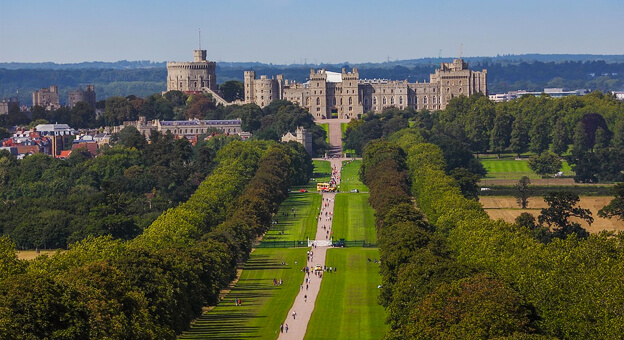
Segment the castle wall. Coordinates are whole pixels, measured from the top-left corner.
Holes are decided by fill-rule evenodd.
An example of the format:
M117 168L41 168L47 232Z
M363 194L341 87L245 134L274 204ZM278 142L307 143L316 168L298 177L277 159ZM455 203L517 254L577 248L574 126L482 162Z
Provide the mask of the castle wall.
M316 119L331 118L353 118L370 111L381 113L386 108L395 107L401 109L412 107L417 110L426 109L432 111L443 110L452 98L462 95L469 96L478 92L487 94L487 70L473 71L468 69L468 64L459 58L450 63L442 63L435 73L430 75L430 81L422 83L410 83L406 81L367 79L359 79L359 73L357 69L348 72L343 69L340 74L323 70L311 70L308 83L301 84L284 81L280 74L277 79L269 79L264 76L257 80L254 71L245 71L245 103L254 103L262 107L277 99L285 99L307 108Z

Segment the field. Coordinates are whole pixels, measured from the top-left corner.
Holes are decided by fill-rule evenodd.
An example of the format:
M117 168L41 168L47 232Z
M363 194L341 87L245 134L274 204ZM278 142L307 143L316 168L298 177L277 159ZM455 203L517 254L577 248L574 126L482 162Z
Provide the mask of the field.
M329 161L313 160L314 168L314 172L312 177L308 184L299 186L292 187L290 191L298 191L301 189L305 189L311 192L316 190L316 182L326 182L330 180L331 176L331 165Z
M359 170L361 166L361 160L356 160L352 161L343 161L342 166L340 188L340 192L348 192L354 189L356 189L362 192L368 192L368 187L361 182L359 178Z
M541 208L548 207L541 197L533 197L529 199L529 209L523 210L519 208L514 197L504 197L484 196L479 198L485 210L492 219L501 219L513 223L515 218L523 212L528 212L533 214L536 218L540 213ZM624 222L616 218L612 219L607 219L598 217L597 212L613 198L612 196L595 196L591 197L587 196L580 196L579 206L583 208L590 209L594 221L591 226L587 225L584 221L577 221L581 223L584 228L590 232L594 233L604 230L624 231Z
M58 251L56 250L44 249L46 250L39 250L38 254L36 250L23 250L17 251L17 253L18 259L25 260L30 260L34 259L39 256L44 255L52 256L53 255Z
M542 177L534 173L528 166L528 160L526 159L518 160L508 158L504 159L479 159L488 172L485 178L488 179L506 179L519 180L522 176L526 176L532 179L541 179ZM561 172L562 170L564 176L574 176L574 174L571 170L570 166L564 160Z
M300 271L301 265L306 263L306 254L307 248L297 248L295 249L256 249L245 265L238 283L219 305L196 320L190 330L182 335L178 339L241 339L245 338L276 339L279 332L279 326L287 316L288 311L298 293L304 274ZM281 280L285 283L281 286L273 286L273 278ZM242 306L235 306L234 299L242 299ZM283 260L287 265L282 265Z
M343 238L348 241L359 240L364 240L370 243L377 243L374 213L368 202L369 194L353 193L342 193L336 195L335 202L335 212L332 229L334 241Z
M379 258L378 249L362 248L346 248L342 249L328 249L326 265L339 269L334 273L325 273L318 298L304 339L381 339L388 329L384 322L386 318L384 308L377 304L378 287L381 283L378 264L366 260Z
M288 198L282 203L278 212L275 216L278 222L277 224L272 226L270 230L265 234L264 240L273 241L295 241L304 240L308 237L311 239L315 239L317 222L316 217L318 212L316 207L320 207L322 196L314 192L301 193L296 191L290 193Z

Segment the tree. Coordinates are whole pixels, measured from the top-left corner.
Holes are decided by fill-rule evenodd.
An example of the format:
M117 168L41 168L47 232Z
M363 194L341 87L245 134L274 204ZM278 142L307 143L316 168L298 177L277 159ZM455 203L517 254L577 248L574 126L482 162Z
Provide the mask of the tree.
M185 117L189 119L196 118L201 119L205 118L206 114L210 111L215 109L216 107L211 97L206 95L198 94L200 95L192 95L188 104L188 107L185 113Z
M567 152L568 148L567 126L562 118L557 120L557 121L554 127L552 135L552 150L555 154L560 156Z
M619 183L613 187L612 191L615 197L612 199L610 203L606 205L598 211L598 216L605 218L617 217L621 220L624 220L624 183Z
M541 117L534 120L533 125L529 132L530 140L530 145L529 150L538 154L540 154L544 151L548 149L549 143L550 142L549 135L549 130L548 125L544 118Z
M593 218L590 210L575 206L580 200L578 195L572 192L564 191L550 192L544 197L544 201L548 204L548 208L541 209L541 213L538 218L539 223L543 225L546 224L552 231L554 236L560 238L564 238L573 233L582 238L586 238L589 234L579 223L569 221L569 217L576 217L586 221L590 226L593 222Z
M415 339L474 339L501 338L519 333L527 333L531 331L530 323L534 316L521 295L510 286L500 280L489 277L485 274L479 274L449 283L442 283L411 310L411 317L406 326L406 338Z
M133 126L126 126L119 132L117 137L119 144L129 148L135 148L139 150L144 150L147 145L147 142L144 136Z
M616 121L613 133L612 144L616 149L624 149L624 118L620 118Z
M510 145L511 123L512 117L505 114L498 114L494 120L494 125L491 131L490 140L490 147L491 151L496 153L500 159L500 153L504 151Z
M231 102L237 100L244 100L244 83L236 80L231 80L227 81L219 86L220 91L223 93L223 97L226 101Z
M510 150L516 153L519 158L520 154L527 151L530 139L529 138L528 129L527 125L522 118L517 117L512 124L511 136L510 141Z
M459 187L461 191L463 196L470 199L478 200L478 193L479 188L478 183L482 176L475 174L464 168L455 168L450 172L450 176L454 178Z
M529 188L530 180L527 176L523 176L514 186L515 190L515 194L517 202L521 207L522 209L526 209L528 205L528 199L531 194L531 189Z
M548 152L544 152L539 156L534 156L529 159L528 164L529 168L537 174L540 175L554 174L554 173L558 172L562 165L561 159L556 155Z

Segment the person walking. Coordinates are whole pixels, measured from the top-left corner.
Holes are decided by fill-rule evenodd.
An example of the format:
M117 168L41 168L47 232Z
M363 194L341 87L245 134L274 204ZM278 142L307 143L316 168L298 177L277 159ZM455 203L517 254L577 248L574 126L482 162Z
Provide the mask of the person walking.
M295 318L296 320L296 311L293 311L292 315L294 320Z
M289 328L287 323L285 326L285 333L288 333L288 330Z
M284 323L280 324L280 333L284 333L284 324L282 324Z

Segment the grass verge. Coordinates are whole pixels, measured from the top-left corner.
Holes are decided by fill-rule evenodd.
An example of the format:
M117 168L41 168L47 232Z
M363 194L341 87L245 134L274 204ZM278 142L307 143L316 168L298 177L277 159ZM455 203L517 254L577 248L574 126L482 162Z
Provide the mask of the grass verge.
M327 123L322 123L320 124L316 124L318 125L325 130L326 134L326 141L329 145L329 124Z
M226 297L212 310L206 313L195 321L190 330L181 335L178 339L239 339L243 338L266 339L276 339L279 333L279 324L286 319L288 311L295 299L304 275L296 261L300 264L305 264L307 247L294 249L256 249L245 265L238 283ZM273 286L273 278L284 281L283 286ZM242 299L242 306L235 306L234 299Z
M321 206L322 195L312 192L303 193L297 192L291 192L286 200L282 203L278 212L275 216L278 222L265 234L263 240L272 241L297 241L315 238L317 222L316 217L318 213L317 208Z
M364 240L370 243L377 243L374 213L368 202L369 194L341 193L336 195L332 230L333 232L333 239L336 240L343 238L350 241L355 240Z
M366 259L379 258L378 250L369 248L346 248L342 249L328 249L326 260L327 266L338 267L337 272L325 274L321 285L321 289L304 339L381 339L388 329L384 322L386 317L384 308L377 304L378 287L381 283L381 278L379 274L379 265Z
M369 188L361 182L359 176L359 170L361 166L362 160L355 160L353 161L343 161L342 166L341 174L340 191L344 192L348 192L354 189L367 192Z

